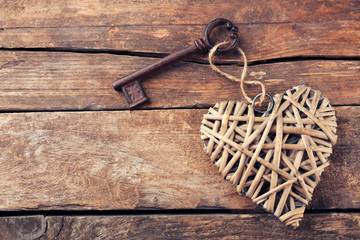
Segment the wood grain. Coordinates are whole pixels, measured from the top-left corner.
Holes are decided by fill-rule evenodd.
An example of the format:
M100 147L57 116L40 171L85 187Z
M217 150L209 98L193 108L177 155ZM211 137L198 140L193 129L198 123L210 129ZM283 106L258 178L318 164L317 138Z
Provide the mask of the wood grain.
M205 25L180 25L142 26L115 25L111 26L87 27L89 26L58 28L6 28L0 32L0 48L40 48L72 50L91 49L106 51L142 52L155 53L173 53L183 49L191 44L198 38L202 37ZM342 21L326 23L298 23L237 25L240 29L239 36L241 40L240 46L246 53L250 62L272 59L291 57L322 56L333 57L360 57L360 50L357 44L360 39L360 22L354 22ZM218 62L234 61L238 56L227 55L226 60L217 58ZM204 56L193 56L192 61L204 61Z
M274 0L270 1L256 0L249 4L245 1L212 1L208 0L196 1L171 1L167 0L159 2L151 0L145 1L83 1L75 0L66 2L32 1L21 0L14 2L5 2L1 4L0 9L2 16L0 23L0 48L53 48L76 49L108 49L124 51L160 53L171 53L182 49L201 36L205 27L213 18L220 17L228 18L240 27L241 46L247 54L250 61L254 61L287 57L310 56L337 56L359 57L360 24L358 20L360 16L360 3L355 0L350 0L338 2L328 1L317 2L306 0L291 2Z
M359 87L360 55L360 4L358 0L322 1L301 0L297 1L268 0L238 1L203 0L195 1L150 0L110 1L86 0L81 1L19 0L15 1L0 1L0 111L40 111L25 113L0 113L0 120L0 196L0 211L57 210L127 210L143 210L144 215L90 216L28 216L0 218L0 239L211 239L263 239L267 236L276 239L357 239L360 235L360 213L351 210L360 208L360 147L360 91ZM308 211L298 230L288 228L244 197L238 195L232 185L223 179L203 151L200 139L199 125L206 109L183 109L188 108L204 108L219 101L240 98L239 87L210 71L206 64L206 56L194 56L165 71L143 82L144 89L151 102L141 107L148 111L113 111L127 108L127 103L123 95L114 91L111 84L114 80L157 60L149 57L124 56L129 54L156 56L181 50L201 36L207 23L218 17L228 18L239 27L240 45L255 66L250 66L248 80L263 80L271 96L302 83L321 91L336 106L339 140L330 159L331 165L324 172L309 207L320 211ZM148 209L223 209L246 214L182 214L152 215ZM236 62L239 56L232 54L219 57L215 61L228 64ZM220 67L226 71L239 76L241 69L234 65ZM260 89L248 87L249 96L255 96ZM89 54L85 52L104 52L121 54ZM331 209L341 213L319 213ZM80 52L76 53L55 52L55 50ZM168 108L173 110L150 110Z
M0 238L10 240L20 239L15 236L22 236L32 231L42 233L40 240L57 239L159 239L308 239L311 235L311 239L357 239L360 235L360 213L324 213L322 214L307 214L299 227L295 230L285 226L269 214L239 214L173 215L123 216L86 216L80 217L74 216L60 217L54 216L46 217L42 216L20 217L9 217L0 219ZM47 229L42 229L35 224L39 222L47 222Z
M56 225L59 220L53 221L48 220L43 216L26 216L22 217L2 217L0 220L0 238L9 240L26 239L38 239L44 235L49 229L50 231L46 234L50 236L51 232L56 228ZM57 233L59 230L57 228Z
M50 27L65 26L69 27L76 26L98 26L115 24L140 25L161 25L165 23L174 25L199 23L206 24L213 16L233 18L242 23L272 23L295 22L322 22L342 20L358 20L360 16L359 9L359 3L355 0L347 0L339 2L327 1L316 2L309 0L303 0L292 2L273 0L268 1L260 0L255 0L250 4L245 1L230 0L225 2L218 0L180 1L162 0L160 4L158 1L150 0L138 1L134 0L126 1L122 0L114 1L75 0L63 2L54 2L47 0L31 1L19 0L15 2L10 1L2 2L0 10L3 14L2 25L5 27Z
M257 214L251 215L243 214L241 215L190 215L156 216L116 217L90 218L86 217L78 218L65 218L64 223L64 231L59 233L59 239L66 239L79 237L85 239L91 239L92 237L127 238L150 239L240 239L262 239L266 238L279 239L304 239L310 236L314 239L326 238L328 239L342 236L347 239L356 239L360 234L359 226L360 214L321 214L317 215L313 214L306 216L301 226L297 230L293 230L283 225L272 217L266 214ZM75 229L85 229L81 232Z
M120 109L128 108L128 104L123 94L115 91L112 86L113 81L158 60L154 58L146 58L130 56L119 56L108 54L89 54L54 52L27 52L5 51L0 53L0 101L2 110L26 111L31 110L39 111L43 110ZM360 104L360 82L358 77L360 72L360 61L318 61L314 60L265 64L249 67L247 80L261 80L271 95L277 94L300 84L304 84L320 91L329 99L333 105ZM212 71L208 65L180 62L164 71L142 82L146 94L151 102L141 106L145 108L173 108L190 107L213 104L220 101L241 98L240 88L238 84L231 82ZM240 76L242 68L236 65L220 66L223 70L236 76ZM249 86L245 89L252 98L259 93L260 89Z
M254 211L262 211L248 199L237 194L233 186L221 177L216 168L209 160L202 148L199 129L202 116L207 110L172 110L93 112L57 112L1 114L0 123L0 171L4 173L0 179L1 197L0 210L43 210L56 209L61 210L108 209L184 209L211 208L250 209ZM336 107L339 127L339 140L330 159L331 164L322 175L323 180L314 192L312 209L359 208L360 165L357 157L360 144L359 119L360 107Z

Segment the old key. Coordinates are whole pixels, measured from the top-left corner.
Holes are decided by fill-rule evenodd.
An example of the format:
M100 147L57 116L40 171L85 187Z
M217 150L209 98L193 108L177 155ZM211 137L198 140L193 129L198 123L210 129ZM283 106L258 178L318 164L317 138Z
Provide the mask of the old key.
M163 67L186 57L192 54L199 53L206 53L213 47L213 43L210 42L210 35L213 30L218 26L225 25L227 29L230 33L230 37L234 40L227 46L223 48L219 48L217 52L227 52L233 50L236 46L238 44L237 27L232 24L228 19L218 18L209 23L206 27L204 33L204 38L201 38L194 41L194 44L183 50L165 57L159 61L152 64L142 69L120 79L119 79L113 83L114 88L118 91L121 89L125 95L130 105L130 108L140 105L148 100L145 95L140 85L139 80L153 73Z

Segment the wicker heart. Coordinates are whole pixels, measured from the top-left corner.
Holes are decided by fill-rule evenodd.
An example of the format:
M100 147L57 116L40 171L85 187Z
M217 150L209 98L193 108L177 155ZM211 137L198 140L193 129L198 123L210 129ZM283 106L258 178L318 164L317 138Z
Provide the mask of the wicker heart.
M315 91L305 86L298 86L274 97L274 106L271 114L258 114L252 106L245 103L229 101L216 104L204 117L201 127L201 136L205 146L205 151L219 168L220 173L228 180L235 185L238 192L244 194L276 216L287 225L298 227L306 207L311 199L314 189L319 182L323 169L329 165L328 158L332 152L332 147L335 143L337 138L335 134L337 125L334 108L330 105L328 99L324 98L319 91Z

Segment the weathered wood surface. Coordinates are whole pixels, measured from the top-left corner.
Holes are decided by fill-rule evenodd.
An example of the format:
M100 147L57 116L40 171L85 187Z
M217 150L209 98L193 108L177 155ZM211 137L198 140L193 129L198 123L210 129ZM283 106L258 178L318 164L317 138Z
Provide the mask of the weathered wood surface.
M202 116L206 111L201 109L191 110L156 110L148 111L78 112L15 113L1 114L0 123L0 170L3 174L0 183L1 194L0 203L0 210L28 210L71 209L75 210L94 209L142 209L146 208L167 209L187 208L191 209L206 208L249 209L256 211L263 211L248 199L237 194L233 186L222 178L203 150L199 129ZM314 194L312 208L317 209L360 208L359 194L360 166L358 159L360 142L359 123L360 107L336 107L339 127L339 140L330 159L331 166L326 169Z
M240 27L241 46L247 54L250 61L299 56L345 56L360 57L360 49L357 44L360 39L360 24L358 20L360 16L360 3L356 0L351 0L338 2L328 1L316 2L308 0L292 2L267 1L259 0L250 2L233 0L224 2L204 0L200 1L160 1L128 1L105 2L97 1L82 1L76 0L64 2L30 1L3 1L0 7L0 48L25 48L108 49L123 51L160 53L168 53L180 50L201 36L205 25L216 17L223 17L228 18Z
M55 221L51 221L50 219L47 219L43 216L27 216L25 217L10 217L6 218L4 217L0 218L0 238L8 240L19 240L19 239L23 240L38 239L46 234L46 237L50 236L52 240L56 235L50 235L56 227L56 223L60 222L59 220ZM59 230L57 228L57 233Z
M121 51L161 53L173 53L183 49L193 43L195 39L202 37L205 25L192 25L178 26L167 25L163 26L115 26L55 28L24 28L6 29L0 32L0 48L41 48L82 49L97 49L105 51L113 50ZM241 41L240 45L247 54L250 62L262 60L291 57L305 56L360 57L360 49L358 45L360 38L360 22L345 22L331 23L308 23L262 24L238 25L242 30L239 34ZM192 56L193 61L204 61L202 56ZM237 55L226 57L232 59L237 58Z
M112 89L111 82L158 59L108 54L92 54L55 52L50 50L118 53L154 56L180 50L201 36L207 23L217 17L228 18L240 27L240 44L250 61L258 64L249 68L249 80L260 79L265 83L269 93L273 95L299 84L306 84L324 93L336 107L339 126L339 141L330 160L331 164L325 171L313 197L311 209L348 209L360 209L359 123L360 115L359 65L360 49L360 4L358 0L332 1L287 1L269 0L239 1L235 0L163 1L98 1L94 0L48 1L0 1L0 111L117 110L128 108L124 97ZM0 178L0 210L40 210L183 209L240 209L251 214L227 215L164 215L84 217L28 217L0 218L0 239L76 239L147 238L242 239L272 237L278 239L320 238L329 239L337 238L352 239L359 238L359 213L320 214L314 213L306 214L301 226L295 231L285 227L246 198L238 195L232 185L221 178L216 169L203 152L199 134L199 127L204 109L175 109L143 111L57 112L0 114L0 170L3 174ZM144 89L151 101L141 109L164 108L201 108L222 100L240 99L238 84L229 82L211 71L207 65L185 62L181 62L171 69L143 82ZM241 68L233 66L221 66L224 70L240 76ZM188 61L206 63L205 56L194 56ZM235 62L236 55L216 60L222 62ZM248 93L254 97L260 90L249 86ZM270 59L278 59L271 63L261 64ZM297 57L312 57L305 60Z
M7 240L30 239L37 237L41 240L56 239L60 240L77 239L171 239L291 239L358 239L360 235L360 213L351 214L345 213L330 213L328 214L306 214L302 224L298 229L294 230L275 220L275 218L268 214L246 214L184 215L122 216L101 216L71 217L49 216L9 217L0 219L0 237ZM42 228L45 224L48 228Z
M115 91L112 86L113 81L143 67L158 59L130 56L119 56L108 54L92 54L49 52L26 52L2 51L0 55L0 101L2 110L70 110L86 109L90 110L109 109L121 109L128 108L128 104L123 94ZM360 70L360 61L318 61L306 61L286 62L249 66L247 80L261 80L266 86L269 93L273 95L284 91L300 84L304 84L320 91L335 105L360 104L359 76ZM142 108L168 108L191 107L202 105L212 105L218 101L241 98L240 88L238 84L230 81L212 71L208 65L181 62L166 71L143 81L144 90L151 101L142 106ZM242 68L233 64L232 66L220 66L225 71L240 77ZM246 88L250 96L256 96L261 90L250 86Z
M86 0L82 1L78 0L63 2L44 0L33 1L19 0L15 2L11 1L3 1L0 8L2 15L2 25L5 27L20 27L18 26L38 28L66 26L67 27L84 26L97 26L110 25L113 23L132 25L162 25L164 22L170 25L189 24L199 23L202 24L208 24L208 19L215 16L231 18L235 18L240 23L262 23L307 22L325 22L345 20L349 21L353 20L357 21L360 16L359 7L359 2L355 0L346 0L338 2L327 0L319 2L315 2L310 0L303 0L292 2L273 0L266 1L262 0L253 0L250 5L247 1L229 0L225 2L220 0L176 1L168 0L156 1L152 0L136 1L138 0L100 1Z

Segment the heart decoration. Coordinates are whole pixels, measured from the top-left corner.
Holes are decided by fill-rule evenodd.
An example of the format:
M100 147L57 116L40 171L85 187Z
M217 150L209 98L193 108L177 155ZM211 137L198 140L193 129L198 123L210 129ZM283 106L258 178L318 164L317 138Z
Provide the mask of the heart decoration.
M206 152L210 157L211 161L215 163L223 177L235 185L237 192L244 194L254 202L271 212L287 225L298 227L306 207L311 200L314 189L319 182L323 170L329 165L328 158L332 152L332 148L337 139L336 132L337 126L335 112L329 103L328 99L322 96L320 92L304 86L298 86L279 95L274 96L274 105L272 111L264 114L254 111L254 107L245 103L232 101L218 103L205 114L201 126L201 137L204 143Z

